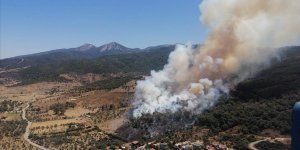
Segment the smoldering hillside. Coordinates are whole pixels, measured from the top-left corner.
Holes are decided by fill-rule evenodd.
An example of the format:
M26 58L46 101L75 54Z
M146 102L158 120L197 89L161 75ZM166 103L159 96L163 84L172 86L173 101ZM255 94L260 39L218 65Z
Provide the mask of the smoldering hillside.
M165 113L169 111L173 112L184 110L194 113L200 113L214 105L222 95L226 94L241 81L251 77L256 73L262 69L268 67L272 60L278 56L277 48L289 44L295 43L300 37L300 19L295 15L300 13L299 4L298 0L291 0L287 2L279 0L271 1L272 0L262 1L258 0L250 1L243 1L233 0L229 2L220 0L204 0L200 5L201 17L201 21L208 26L211 32L201 47L196 49L191 46L179 45L176 48L169 56L168 62L161 71L152 71L150 76L144 80L138 81L135 94L134 109L133 113L134 117L139 117L147 113L151 114L155 112Z
M156 112L151 115L146 113L140 117L136 118L129 114L130 119L128 123L121 127L118 131L119 135L130 140L151 141L155 140L168 142L171 141L176 142L188 140L192 140L197 138L195 132L200 133L207 128L210 135L214 135L220 132L228 131L233 129L237 129L236 134L248 135L249 134L259 134L265 129L272 129L279 132L284 135L289 135L291 127L291 109L294 103L300 99L300 72L300 46L288 47L281 48L279 52L281 57L272 63L268 68L264 69L251 78L237 84L236 88L232 90L229 95L221 97L218 103L210 109L206 109L200 114L182 110L177 111L173 114L171 111L162 113Z
M271 104L258 105L266 99L273 98L268 103L280 103L281 101L274 98L285 98L283 93L294 91L295 88L290 88L290 82L297 82L299 70L295 57L287 53L298 54L296 50L287 51L277 48L294 43L300 38L300 19L295 15L299 13L299 2L295 0L287 2L278 0L272 1L238 1L204 0L200 5L201 21L208 26L211 32L202 46L197 48L187 45L177 45L176 49L169 55L168 62L161 71L151 71L151 75L137 82L132 111L129 116L131 121L120 130L120 136L131 139L157 140L165 139L182 140L192 138L193 127L208 128L211 134L227 130L234 127L239 128L238 132L245 134L256 133L268 128L279 130L284 134L289 134L290 123L288 110L296 99L291 99L273 107L267 107ZM291 72L278 70L278 66L287 62L295 61L296 65L292 63L288 66L295 69ZM291 73L290 78L294 80L285 79L281 74ZM235 105L250 101L255 101L254 103ZM191 133L188 137L179 133L187 134ZM299 49L298 47L289 49Z

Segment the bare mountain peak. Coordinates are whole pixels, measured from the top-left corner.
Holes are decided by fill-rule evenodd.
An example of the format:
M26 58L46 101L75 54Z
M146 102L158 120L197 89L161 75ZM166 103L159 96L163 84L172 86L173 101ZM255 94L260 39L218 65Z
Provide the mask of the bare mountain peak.
M126 50L130 49L116 42L111 42L107 44L105 44L99 47L100 51L104 51L115 50L122 50L120 51L125 50Z
M111 42L104 45L122 45L116 42Z
M97 47L91 44L87 43L85 44L84 44L78 47L77 49L80 51L84 51Z

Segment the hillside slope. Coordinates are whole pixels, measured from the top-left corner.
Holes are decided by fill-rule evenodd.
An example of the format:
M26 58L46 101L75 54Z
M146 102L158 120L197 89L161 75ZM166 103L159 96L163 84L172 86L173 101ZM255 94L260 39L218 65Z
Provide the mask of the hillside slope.
M0 68L15 68L19 67L32 66L38 64L47 64L56 63L68 60L81 59L91 59L96 58L102 56L110 55L123 54L137 52L142 50L135 48L128 48L120 44L115 42L111 42L98 47L95 46L91 44L84 44L80 46L75 48L61 49L51 50L49 51L32 54L8 58L0 60Z
M282 54L282 60L279 62L274 64L269 68L261 72L253 78L247 80L239 84L233 94L238 97L244 99L252 99L267 98L265 99L272 98L278 98L283 95L291 92L300 89L300 47L289 47L291 48L286 48L286 52Z
M300 100L300 47L288 47L281 61L262 71L255 77L240 83L232 93L230 97L226 98L213 108L199 116L198 125L202 126L206 126L216 131L224 131L237 126L241 127L241 132L246 134L249 133L259 133L265 129L273 129L279 131L283 134L289 134L291 127L291 116L292 108L295 102Z
M32 66L17 72L13 72L1 73L2 77L13 78L23 82L19 84L27 84L39 82L44 81L64 81L64 79L58 76L61 74L73 72L81 74L88 73L106 74L124 72L122 73L134 72L146 74L150 72L150 70L157 70L162 68L166 64L169 53L175 49L175 45L167 45L163 46L152 47L143 51L136 52L132 53L127 53L110 55L106 55L98 58L88 59L76 59L53 61L49 61L52 63L34 63L30 65Z
M248 135L260 135L267 136L262 132L267 129L283 136L289 136L291 128L291 116L292 108L295 102L300 100L300 47L288 47L283 50L282 60L272 65L268 68L259 73L254 77L243 82L241 82L231 94L223 96L215 106L207 110L201 114L194 114L186 111L178 112L174 114L170 113L160 114L162 113L155 113L152 115L145 115L137 119L132 118L130 123L119 129L119 134L124 137L135 139L166 141L174 141L176 142L190 140L194 140L196 132L202 132L201 129L209 129L208 137L218 136L218 141L231 141L234 147L241 149L246 147L249 142L251 138L247 140Z

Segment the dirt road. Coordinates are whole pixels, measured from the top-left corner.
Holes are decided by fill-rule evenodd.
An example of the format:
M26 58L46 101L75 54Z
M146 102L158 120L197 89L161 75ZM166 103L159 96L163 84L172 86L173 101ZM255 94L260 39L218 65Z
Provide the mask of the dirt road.
M290 144L291 138L289 137L280 137L273 139L270 138L272 137L261 137L263 138L262 140L258 140L248 144L248 148L251 150L260 150L256 148L255 145L259 143L264 141L268 141L273 143L277 141L287 144Z
M42 146L32 142L29 138L28 139L30 133L30 129L32 122L29 121L26 117L26 109L28 109L30 105L29 103L25 104L28 105L22 109L22 119L27 121L28 125L27 124L26 130L24 134L24 138L27 142L35 147L40 149L43 150L48 150L48 149Z
M249 144L248 147L250 150L260 150L256 148L255 145L263 141L266 141L268 139L265 139L261 140L255 141Z

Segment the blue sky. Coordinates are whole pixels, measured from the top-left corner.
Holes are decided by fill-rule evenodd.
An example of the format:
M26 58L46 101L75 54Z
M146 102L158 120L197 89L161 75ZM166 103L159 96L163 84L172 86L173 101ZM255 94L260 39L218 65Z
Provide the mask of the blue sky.
M200 43L205 39L208 31L200 22L200 16L199 5L202 0L105 0L1 0L0 35L0 58L3 58L61 48L77 47L85 43L90 43L98 46L113 41L118 42L128 47L136 47L143 48L149 46L162 44L183 43L187 42Z

